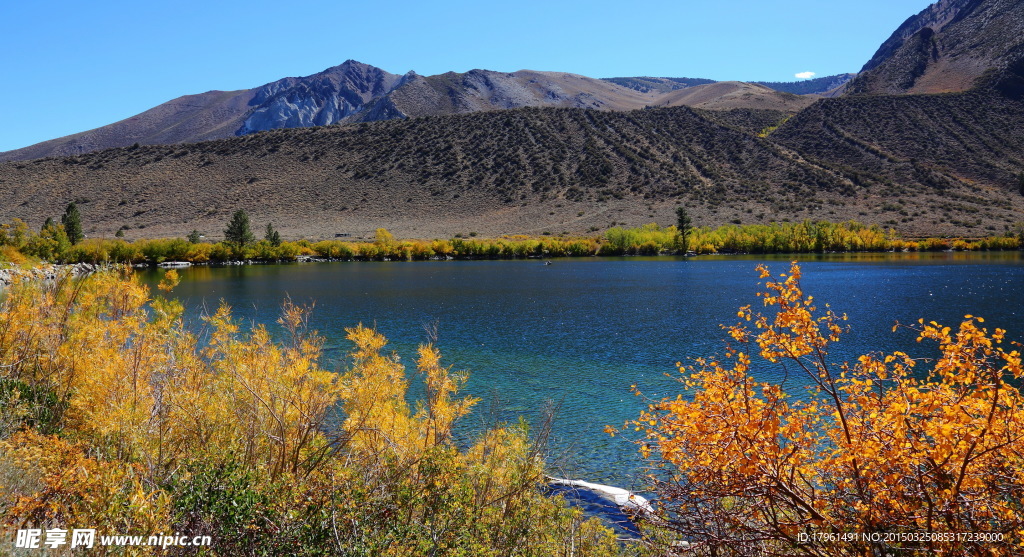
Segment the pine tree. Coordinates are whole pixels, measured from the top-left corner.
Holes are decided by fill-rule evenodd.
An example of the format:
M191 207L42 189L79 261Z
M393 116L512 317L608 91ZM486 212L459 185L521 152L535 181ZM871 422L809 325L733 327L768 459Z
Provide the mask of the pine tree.
M61 219L62 224L68 239L72 245L76 244L81 241L84 237L82 226L80 213L75 203L71 202L67 207L64 214Z
M249 218L247 214L244 210L238 210L233 214L232 218L224 232L225 242L237 245L238 247L242 247L255 241L255 236L251 231Z
M680 243L681 251L685 254L688 249L688 237L692 229L692 222L684 207L681 206L676 209L677 219L677 227L680 238Z
M194 229L191 233L188 234L187 239L191 244L199 244L203 236L199 232L199 231Z
M266 228L265 235L264 239L270 243L271 245L276 247L280 245L282 241L279 232L274 229L271 223L268 223Z

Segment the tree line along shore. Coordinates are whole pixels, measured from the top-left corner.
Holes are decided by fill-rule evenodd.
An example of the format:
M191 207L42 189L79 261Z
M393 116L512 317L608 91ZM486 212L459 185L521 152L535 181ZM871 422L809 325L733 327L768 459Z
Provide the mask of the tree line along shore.
M716 228L692 226L684 211L679 211L679 223L667 227L653 223L634 228L614 227L592 237L507 235L497 238L477 238L475 232L446 239L399 239L383 228L378 228L372 241L303 239L286 242L269 222L261 239L256 237L243 210L237 212L224 230L224 241L209 242L197 230L181 238L125 240L121 238L85 238L72 203L59 224L49 219L37 233L19 218L0 225L0 262L19 264L43 261L68 264L87 263L159 264L168 260L210 265L238 261L278 262L308 259L355 260L517 259L521 258L748 253L753 254L851 252L988 251L1021 249L1024 227L1018 223L1003 234L979 238L904 238L894 230L852 221L842 222L810 221L747 225L726 225Z

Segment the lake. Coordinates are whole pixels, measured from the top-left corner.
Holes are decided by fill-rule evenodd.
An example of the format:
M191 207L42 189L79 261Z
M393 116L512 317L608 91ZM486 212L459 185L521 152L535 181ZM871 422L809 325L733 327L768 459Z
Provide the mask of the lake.
M415 346L428 338L426 330L436 325L444 362L471 373L466 393L482 399L459 431L464 440L490 423L524 418L535 423L545 405L556 405L551 462L555 474L626 487L639 486L636 476L643 463L630 439L605 435L604 425L620 427L647 405L629 392L635 383L648 398L656 399L681 393L675 362L722 353L725 334L718 324L735 324L738 306L759 305L757 263L768 263L774 275L787 271L792 258L801 260L804 290L840 314L847 313L852 331L831 349L836 363L869 351L905 350L914 355L930 355L931 346L914 344L914 332L891 330L894 322L915 323L920 318L956 327L966 313L986 317L986 326L1008 328L1012 340L1022 339L1024 316L1018 297L1024 293L1024 258L1017 253L848 254L788 256L714 256L691 258L591 258L554 260L552 266L536 261L469 261L321 263L190 268L179 271L183 280L174 293L191 309L213 311L222 298L233 307L237 318L273 325L282 298L288 295L296 302L316 302L311 325L326 337L326 366L340 367L350 346L343 330L359 323L376 326L410 370L414 370ZM779 367L755 361L753 373L759 380L784 381L790 389L799 389L805 381ZM145 282L155 283L163 271L143 271Z

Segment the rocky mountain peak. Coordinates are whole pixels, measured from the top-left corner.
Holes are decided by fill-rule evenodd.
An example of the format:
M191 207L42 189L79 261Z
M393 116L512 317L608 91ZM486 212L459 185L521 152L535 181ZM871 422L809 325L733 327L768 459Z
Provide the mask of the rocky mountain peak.
M990 87L1018 79L1024 55L1024 3L1017 0L940 0L904 22L882 45L846 90L851 94L905 94L958 92L983 87Z
M304 127L334 124L362 109L366 103L391 91L402 82L403 76L389 73L379 68L348 59L343 63L311 76L296 78L285 78L258 88L249 104L254 108L236 133L240 135L279 128Z
M961 15L970 9L970 4L978 4L981 0L941 0L924 9L919 13L910 17L883 43L872 57L863 67L861 72L865 72L873 69L890 57L909 40L923 30L928 29L928 35L940 30L957 16Z

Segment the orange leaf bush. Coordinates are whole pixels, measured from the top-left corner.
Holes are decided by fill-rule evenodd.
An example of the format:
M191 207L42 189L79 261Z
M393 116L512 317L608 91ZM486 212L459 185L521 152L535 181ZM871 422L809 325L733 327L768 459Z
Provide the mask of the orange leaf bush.
M804 555L877 555L899 549L947 554L1008 555L1020 550L1024 528L1024 398L1018 388L1024 375L1019 350L1004 348L1006 331L984 329L982 319L967 315L957 330L921 321L915 327L919 341L937 342L938 357L917 360L902 352L862 355L854 363L833 363L827 349L843 335L845 318L830 311L819 312L800 286L801 269L795 262L788 274L772 281L766 267L758 267L767 289L761 293L768 315L746 307L739 309L740 324L726 328L733 344L721 359L698 359L691 365L680 367L688 395L656 402L632 424L646 435L642 452L657 451L655 485L665 504L665 522L685 537L714 554ZM810 385L805 396L797 398L781 386L757 381L750 375L755 355L767 364L799 369ZM842 541L822 541L822 535L847 535Z

